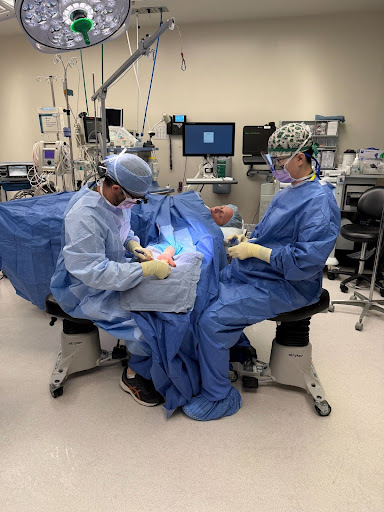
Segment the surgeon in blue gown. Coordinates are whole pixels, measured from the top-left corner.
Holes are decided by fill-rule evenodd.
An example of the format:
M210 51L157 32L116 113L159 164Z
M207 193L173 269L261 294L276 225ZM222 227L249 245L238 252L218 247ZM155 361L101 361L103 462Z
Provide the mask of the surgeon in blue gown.
M326 260L335 244L340 228L340 212L333 194L333 186L319 179L311 164L317 149L313 143L310 128L302 124L292 123L279 128L269 139L268 154L264 156L276 179L290 184L275 196L261 221L256 227L248 242L243 235L237 236L236 244L228 250L233 259L230 265L221 270L218 297L200 318L198 331L199 357L202 380L202 392L182 408L189 417L198 420L210 420L233 414L241 407L241 397L236 388L232 386L228 378L229 360L229 349L239 343L244 346L244 336L242 332L245 327L285 312L291 311L316 302L321 294L322 284L322 273Z
M145 378L135 371L135 365L140 363L152 353L142 333L129 312L121 308L119 292L135 287L147 276L154 276L159 279L164 279L169 275L170 267L167 263L153 259L152 252L140 245L140 241L130 228L131 208L142 201L152 182L152 174L148 165L141 158L124 152L118 156L109 157L106 162L107 170L106 177L99 182L86 185L73 196L65 211L62 241L62 247L51 283L51 291L64 311L76 318L86 318L95 321L98 326L125 340L129 351L133 354L128 368L124 370L120 384L140 405L154 406L164 402L163 398L156 390L151 380Z

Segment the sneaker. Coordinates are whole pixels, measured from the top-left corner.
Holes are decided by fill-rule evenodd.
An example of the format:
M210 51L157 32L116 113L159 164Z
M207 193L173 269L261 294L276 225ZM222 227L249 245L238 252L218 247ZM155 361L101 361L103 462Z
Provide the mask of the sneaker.
M136 374L134 378L127 378L127 368L125 368L120 381L120 385L123 390L131 394L135 401L141 405L149 407L156 406L161 404L165 401L163 396L156 390L152 381L145 378L137 374Z

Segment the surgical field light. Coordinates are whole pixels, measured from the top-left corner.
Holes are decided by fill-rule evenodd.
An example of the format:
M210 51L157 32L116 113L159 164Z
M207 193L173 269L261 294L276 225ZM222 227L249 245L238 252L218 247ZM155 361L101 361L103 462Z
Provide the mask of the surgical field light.
M15 14L22 28L26 33L31 43L37 50L47 53L54 53L82 49L102 43L107 40L120 36L128 27L131 10L131 0L87 0L83 2L71 0L15 0Z

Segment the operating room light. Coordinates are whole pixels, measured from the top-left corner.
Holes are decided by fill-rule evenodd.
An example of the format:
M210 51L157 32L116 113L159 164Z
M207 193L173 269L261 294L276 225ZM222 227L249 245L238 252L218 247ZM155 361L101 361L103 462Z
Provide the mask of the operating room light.
M131 10L131 0L87 0L83 2L71 0L15 0L15 12L19 22L23 29L27 34L31 43L36 49L48 53L55 53L85 48L101 43L108 39L118 37L125 29L128 24Z

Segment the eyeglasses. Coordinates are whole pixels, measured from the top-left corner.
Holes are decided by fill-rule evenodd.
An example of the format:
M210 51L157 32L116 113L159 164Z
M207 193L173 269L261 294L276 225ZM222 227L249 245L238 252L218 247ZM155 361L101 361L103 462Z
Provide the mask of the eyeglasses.
M122 190L125 196L125 199L131 199L136 200L136 204L141 204L141 202L142 202L147 205L148 199L144 197L140 197L134 196L118 183L116 181L112 180L114 184L118 185Z

